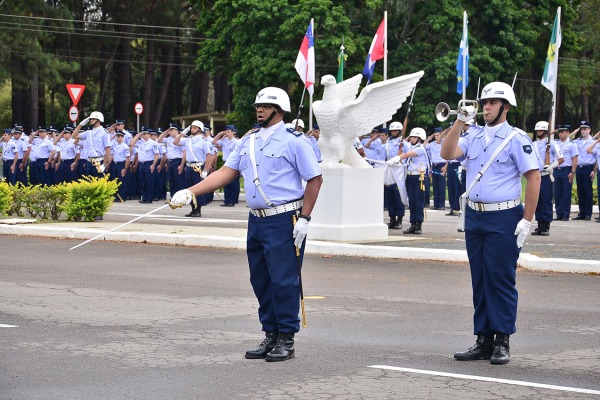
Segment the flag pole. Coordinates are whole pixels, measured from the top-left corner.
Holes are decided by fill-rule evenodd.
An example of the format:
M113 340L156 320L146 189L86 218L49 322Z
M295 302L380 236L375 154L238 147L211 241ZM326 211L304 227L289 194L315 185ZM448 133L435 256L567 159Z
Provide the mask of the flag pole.
M552 102L551 118L550 122L550 126L549 128L551 133L555 128L556 106L557 91L558 81L558 69L559 47L556 50L556 57L557 61L556 66L556 77L554 82L554 86ZM557 12L557 30L560 29L561 11L561 7L558 7Z
M387 18L387 11L385 11L384 14L384 75L383 77L384 81L387 80L387 60L388 38L387 29L388 31Z
M462 99L464 104L466 97L466 76L467 62L466 57L467 59L467 53L465 50L466 48L468 52L468 47L467 42L468 44L467 31L467 14L464 10L463 19L463 35L464 47L462 53Z
M312 130L313 124L313 111L312 107L313 99L313 93L310 92L309 93L309 127L308 131ZM314 41L315 33L314 18L311 18L311 22L310 23L312 27L313 31L313 39ZM313 81L313 92L314 92L314 88L315 84Z

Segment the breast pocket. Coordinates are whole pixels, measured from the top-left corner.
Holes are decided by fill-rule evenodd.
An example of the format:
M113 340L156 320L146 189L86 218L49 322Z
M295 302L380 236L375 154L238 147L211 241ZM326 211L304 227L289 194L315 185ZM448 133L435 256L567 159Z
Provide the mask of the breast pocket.
M273 151L268 151L264 153L263 161L264 165L261 166L261 170L263 168L269 171L277 172L281 172L289 164L285 158L284 159L283 151L279 150Z
M502 174L506 174L508 172L508 168L512 168L512 161L510 157L510 153L508 149L504 149L494 160L490 168L491 168L494 173Z
M249 154L249 150L248 148L245 148L241 149L239 154L240 156L240 160L239 167L240 171L244 171L248 169L248 168L252 168Z

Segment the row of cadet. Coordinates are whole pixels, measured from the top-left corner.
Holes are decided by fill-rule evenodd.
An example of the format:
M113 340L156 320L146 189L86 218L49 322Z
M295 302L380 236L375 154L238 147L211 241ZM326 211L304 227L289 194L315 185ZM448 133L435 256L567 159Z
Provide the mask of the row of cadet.
M100 176L108 175L120 182L116 200L121 201L136 199L143 203L167 199L168 195L200 181L216 168L218 150L222 152L224 162L238 141L235 125L227 125L225 130L213 136L211 128L198 121L193 121L189 127L183 129L175 123L163 131L142 127L139 133L133 134L125 129L125 121L117 120L108 128L103 127L104 115L96 111L74 128L68 126L61 130L40 127L27 136L19 123L13 128L4 130L2 140L3 176L11 185L19 182L24 185L35 184L49 185L74 181L83 176ZM224 188L224 206L231 207L238 203L240 189L238 180ZM201 206L213 201L214 193L196 200L188 217L201 217Z

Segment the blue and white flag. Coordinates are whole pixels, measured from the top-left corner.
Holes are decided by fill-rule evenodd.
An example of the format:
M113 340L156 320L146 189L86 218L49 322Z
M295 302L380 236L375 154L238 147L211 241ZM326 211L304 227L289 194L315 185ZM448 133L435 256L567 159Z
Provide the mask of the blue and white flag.
M468 34L467 26L468 26L467 14L465 10L463 21L463 33L460 44L456 69L457 71L457 94L463 94L467 87L469 82L469 75L468 71L469 57Z

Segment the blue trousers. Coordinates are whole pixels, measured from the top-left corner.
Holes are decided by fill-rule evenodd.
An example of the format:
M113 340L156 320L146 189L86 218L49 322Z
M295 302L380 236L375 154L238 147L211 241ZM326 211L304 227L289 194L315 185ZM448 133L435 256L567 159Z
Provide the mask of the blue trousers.
M292 211L263 218L259 218L250 214L248 223L247 242L247 254L249 265L251 284L259 304L258 312L263 331L268 332L294 333L299 331L300 325L299 311L300 305L298 262L294 247L292 215L296 212ZM305 246L302 245L300 255L300 263L302 260Z
M541 176L541 181L539 197L535 212L535 217L537 221L550 222L553 220L553 184L551 180L549 175Z
M474 315L474 334L491 335L495 333L513 334L516 330L516 321L518 294L516 287L516 268L520 250L517 246L514 232L517 225L523 216L523 206L519 205L508 210L479 212L467 207L465 218L465 238L471 273L473 293Z
M406 187L409 200L410 219L410 223L420 222L424 222L424 209L426 192L421 187L420 175L408 175L406 179ZM429 179L426 173L424 179L423 186L426 186Z
M35 165L36 175L38 178L38 184L44 185L48 185L47 186L52 184L48 171L51 167L49 165L47 170L45 167L45 163L49 161L46 157L45 159L38 159L35 161Z
M447 172L448 198L451 210L455 210L456 211L460 210L459 199L460 195L462 194L461 189L461 184L458 178L458 168L461 164L458 162L449 162Z
M141 201L153 201L154 195L154 173L150 169L153 162L151 161L147 161L145 162L139 162L138 165L139 174L140 182L142 187Z
M433 200L434 208L445 208L446 190L446 177L442 175L441 171L445 164L446 163L438 163L432 165L432 176L433 196Z
M384 184L384 206L388 211L389 217L398 217L403 218L405 214L405 207L401 200L400 193L398 188L396 184L388 186Z
M12 185L15 185L17 180L16 179L16 171L18 168L18 166L15 166L15 171L14 173L10 170L13 164L14 160L10 159L12 160L4 160L3 167L3 175L6 180L6 182ZM17 163L18 165L18 161L17 159Z
M572 188L573 184L569 181L568 176L573 166L558 167L553 171L555 180L554 185L554 191L556 214L557 219L564 219L569 218L570 214L571 204Z
M181 165L182 158L176 158L168 160L168 180L169 190L171 194L173 194L180 190L185 189L185 167L180 175L177 168Z
M201 173L194 171L193 167L187 166L185 168L185 186L190 187L202 181ZM206 205L205 200L205 196L196 196L197 205L200 207Z
M594 164L589 165L577 165L576 176L577 190L579 202L579 211L578 216L583 217L592 217L593 202L592 181L590 175L593 170Z
M126 171L125 177L122 177L121 172L125 166L125 160L120 162L114 162L111 166L111 178L117 180L120 184L117 193L124 202L127 198L127 181L128 171ZM115 196L117 200L120 197Z
M62 175L64 178L64 182L72 182L76 180L77 180L77 169L76 169L72 171L71 167L74 161L74 159L69 159L71 160L62 160L60 167L62 171Z
M15 169L16 175L16 181L21 183L26 186L28 185L28 173L27 175L28 170L28 166L27 163L21 171L20 166L23 160L19 158L17 165Z
M229 185L224 186L224 204L236 204L239 202L240 186L240 178L238 177L228 184Z

